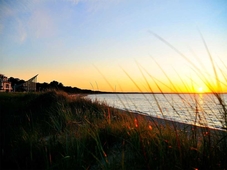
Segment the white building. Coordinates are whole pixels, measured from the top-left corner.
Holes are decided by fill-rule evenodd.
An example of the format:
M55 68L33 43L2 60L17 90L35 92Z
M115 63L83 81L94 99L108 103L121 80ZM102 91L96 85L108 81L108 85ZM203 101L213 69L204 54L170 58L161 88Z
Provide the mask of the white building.
M2 74L0 74L0 92L11 92L13 90L11 86L11 82L9 82L7 77L6 77Z

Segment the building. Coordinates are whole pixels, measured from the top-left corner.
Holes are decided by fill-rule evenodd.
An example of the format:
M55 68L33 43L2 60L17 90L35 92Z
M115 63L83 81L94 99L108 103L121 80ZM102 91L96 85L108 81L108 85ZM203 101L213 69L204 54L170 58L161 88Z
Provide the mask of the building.
M27 81L23 84L25 91L30 92L35 92L36 90L36 86L38 73L37 75L33 77Z
M0 74L0 92L11 92L13 90L11 86L11 82L9 82L8 78L2 74Z

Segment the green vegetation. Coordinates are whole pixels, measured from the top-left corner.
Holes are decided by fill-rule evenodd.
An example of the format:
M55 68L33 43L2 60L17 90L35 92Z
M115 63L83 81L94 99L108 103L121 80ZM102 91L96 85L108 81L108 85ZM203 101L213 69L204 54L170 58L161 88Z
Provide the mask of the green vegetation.
M55 91L51 91L43 93L0 93L1 133L1 169L226 169L227 153L227 142L226 131L216 131L206 128L198 128L191 126L189 132L189 128L179 129L169 125L159 125L157 121L153 121L144 116L122 111L108 107L105 103L101 103L97 101L93 102L81 96L72 97L63 92Z

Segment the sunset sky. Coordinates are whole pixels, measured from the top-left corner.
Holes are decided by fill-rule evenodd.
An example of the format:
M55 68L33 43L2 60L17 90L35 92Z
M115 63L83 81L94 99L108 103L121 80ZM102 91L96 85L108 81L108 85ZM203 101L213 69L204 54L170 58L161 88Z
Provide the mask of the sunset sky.
M215 76L209 55L203 42L203 37L212 57L218 76L223 91L227 91L226 85L227 73L227 1L223 0L46 0L15 0L9 1L0 0L0 72L6 76L27 80L37 74L39 83L48 82L55 80L64 84L62 85L87 89L107 91L150 91L147 81L154 92L159 90L155 84L156 82L162 90L167 92L178 91L210 91L204 83L215 88ZM167 45L164 41L170 43L176 50ZM164 39L160 41L156 34ZM133 81L137 83L138 89Z

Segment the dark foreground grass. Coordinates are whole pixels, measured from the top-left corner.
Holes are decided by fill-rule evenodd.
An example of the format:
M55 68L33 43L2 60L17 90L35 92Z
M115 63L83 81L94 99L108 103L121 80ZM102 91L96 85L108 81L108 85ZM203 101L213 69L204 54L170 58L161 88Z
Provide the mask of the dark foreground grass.
M1 169L227 169L227 141L226 132L215 131L205 128L197 128L192 126L191 129L177 128L168 124L159 124L158 120L149 119L144 116L122 111L108 107L105 103L93 102L80 96L75 97L71 97L62 92L51 91L44 93L0 93L1 134Z

